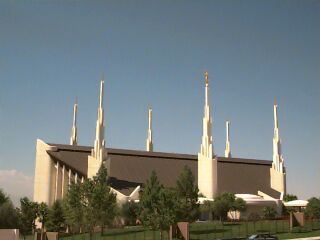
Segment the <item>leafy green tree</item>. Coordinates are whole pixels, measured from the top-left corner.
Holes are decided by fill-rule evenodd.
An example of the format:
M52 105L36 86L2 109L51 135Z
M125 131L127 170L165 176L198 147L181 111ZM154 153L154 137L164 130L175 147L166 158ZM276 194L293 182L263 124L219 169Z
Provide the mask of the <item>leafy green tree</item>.
M214 201L212 201L206 200L206 202L205 200L201 206L200 204L200 212L205 213L209 213L209 219L212 220L213 220L214 212Z
M311 217L320 219L320 198L313 197L308 200L308 203L306 209L306 214Z
M190 169L186 166L185 166L180 174L176 183L176 190L179 202L177 212L178 220L181 221L193 222L199 218L200 210L198 202L198 198L199 190L196 183L195 184L195 179Z
M9 195L8 197L0 187L0 206L5 203L9 202L10 200Z
M63 207L64 217L67 225L70 226L72 231L74 231L74 229L79 229L81 234L83 229L84 221L84 206L83 187L81 183L72 183L66 196L63 201Z
M28 234L33 233L35 229L35 221L37 217L38 208L38 204L35 202L30 201L29 198L25 197L20 199L20 221L21 225L20 227L20 231L24 236Z
M19 219L19 212L14 207L10 199L5 202L3 202L0 206L0 229L3 228L19 228L20 224Z
M275 209L273 207L267 206L268 207L264 207L263 210L263 215L265 219L274 219L277 213Z
M133 201L129 201L129 202L124 203L121 208L121 214L124 218L127 224L131 225L135 225L136 221L138 217L139 211L140 209L139 204Z
M39 204L37 214L38 219L41 224L41 238L43 235L44 229L47 219L48 215L48 211L49 211L48 207L46 203L43 202Z
M235 214L236 212L240 212L241 213L245 211L246 211L247 207L246 202L241 198L235 198L235 200L230 204L231 206L230 208L231 214ZM235 219L235 216L233 215L233 219Z
M286 202L293 201L293 200L297 200L298 199L296 195L291 194L287 194L283 196L285 197L282 199Z
M56 200L58 201L55 201L50 209L49 208L48 216L46 224L46 227L48 231L56 232L60 232L63 228L65 224L64 212L63 211L62 203L60 200Z
M176 222L176 210L177 198L175 192L165 189L159 182L155 171L152 171L150 178L147 181L143 192L140 197L140 201L141 211L138 218L142 221L143 225L147 226L154 230L160 230L160 237L162 240L162 232L169 229L170 225Z
M90 233L92 233L93 228L99 225L101 228L101 233L102 235L105 226L111 224L115 217L117 213L116 194L112 193L110 188L108 184L107 175L107 170L103 163L101 166L96 176L94 176L92 180L88 179L84 182L83 186L84 196L84 214L86 223L89 227Z
M220 218L220 221L226 220L228 212L231 210L233 205L234 205L235 199L235 195L231 193L223 193L219 195L214 199L213 208L213 210L216 216Z

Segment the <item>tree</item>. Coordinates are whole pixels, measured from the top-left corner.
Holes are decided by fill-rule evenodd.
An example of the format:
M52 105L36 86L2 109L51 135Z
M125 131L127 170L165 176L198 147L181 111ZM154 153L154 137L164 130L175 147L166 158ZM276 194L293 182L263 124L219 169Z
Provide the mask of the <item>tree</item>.
M64 216L67 226L71 226L71 230L74 231L74 229L79 229L81 234L84 223L84 205L83 190L83 186L79 183L72 183L66 196L63 201L63 208Z
M38 205L36 202L33 202L28 199L30 198L25 197L20 199L20 220L21 224L20 231L24 236L28 234L33 233L35 229L35 221L37 217Z
M313 197L308 200L308 203L306 209L306 214L311 217L316 218L320 218L320 198Z
M135 225L139 212L139 204L133 201L130 201L123 204L121 210L121 214L124 218L127 224L131 225Z
M62 203L60 200L58 200L54 202L52 206L49 210L48 212L48 216L47 220L46 227L48 231L57 232L59 232L63 227L65 223L65 219L63 210Z
M228 213L231 209L234 204L235 200L235 195L231 193L223 193L219 195L214 199L213 208L213 210L215 214L215 216L219 217L222 221L227 219L227 215Z
M237 198L229 205L231 205L230 210L233 213L239 212L241 213L245 211L246 211L247 207L246 202L241 198ZM233 214L233 219L235 219L235 217Z
M12 228L19 228L19 215L17 209L15 209L12 203L9 198L9 200L5 202L0 205L0 229L2 228L6 229L7 228L11 229Z
M207 200L206 199L200 207L200 211L203 213L209 213L209 219L212 220L213 220L214 212L214 201Z
M291 201L296 200L298 199L296 195L291 194L287 194L285 195L284 196L283 201L287 202Z
M84 185L85 209L85 213L86 223L90 222L90 229L92 232L93 227L97 225L101 226L101 234L102 234L105 226L111 224L115 217L117 212L116 195L112 193L110 188L108 184L107 174L107 170L104 164L102 163L96 176L94 176L92 180L87 180Z
M169 229L170 225L176 222L176 210L177 198L175 192L164 188L159 182L155 171L152 171L150 178L147 181L143 192L140 197L140 201L141 211L138 218L142 221L143 225L147 226L154 230L160 230L160 237L162 240L162 232Z
M177 212L178 220L181 221L193 222L199 218L200 211L198 202L198 198L199 190L195 181L194 177L190 169L186 166L185 166L180 174L176 183L176 190L179 202Z
M9 202L10 200L9 196L6 195L0 187L0 206L5 203Z
M43 202L39 204L37 214L38 219L41 224L41 239L43 236L44 228L47 220L48 212L48 207L46 203Z
M275 209L273 207L267 206L268 207L264 207L263 210L263 215L265 219L274 219L277 213Z

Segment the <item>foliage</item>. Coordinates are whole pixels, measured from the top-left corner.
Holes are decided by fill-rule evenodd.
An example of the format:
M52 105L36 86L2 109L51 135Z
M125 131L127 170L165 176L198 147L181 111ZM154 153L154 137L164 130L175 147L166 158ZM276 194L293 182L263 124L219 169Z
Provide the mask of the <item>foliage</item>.
M308 204L306 208L306 214L311 217L316 218L320 218L320 198L318 198L314 197L308 200Z
M227 219L227 215L229 211L238 211L242 212L246 210L246 203L243 199L239 198L236 199L235 195L232 193L222 193L215 198L213 205L213 211L215 215L216 216L220 218L220 220L225 220Z
M261 219L259 218L261 218L259 214L255 212L251 212L247 217L247 220L255 222L259 220Z
M196 183L193 175L190 169L186 166L185 166L180 174L176 183L176 190L179 203L177 211L177 216L179 221L183 221L192 222L198 219L199 217L200 211L198 202L198 198L199 190Z
M35 202L30 201L29 198L25 197L20 199L20 219L21 223L20 232L24 235L26 235L32 233L35 229L35 221L37 217L38 208L38 204Z
M296 200L298 199L296 195L291 194L287 194L285 195L284 196L283 201L287 202L291 201Z
M169 229L170 225L176 222L176 210L177 198L175 192L169 190L164 188L159 182L155 171L152 171L150 178L147 181L143 192L140 197L141 211L138 218L142 221L143 225L147 226L154 230L160 230L160 234L162 238L162 231Z
M46 227L48 231L56 232L60 232L60 230L64 227L65 221L63 209L61 200L57 200L57 202L56 200L50 209L49 208L47 223L46 222Z
M200 212L205 213L209 213L209 220L213 220L214 212L214 201L211 201L207 200L203 202L204 203L200 205Z
M81 232L83 224L84 224L84 216L83 195L83 189L81 185L81 183L72 183L66 196L63 201L63 208L64 216L67 226L71 226L71 230L74 229L80 229L80 233Z
M6 195L0 187L0 206L5 203L9 202L10 200L9 196Z
M136 221L138 217L139 211L139 204L133 201L128 201L130 202L127 202L122 205L121 212L122 217L124 217L126 224L131 225L135 225Z
M3 228L19 228L19 215L17 209L15 209L12 203L9 198L9 200L7 200L0 205L0 229Z
M90 179L86 181L83 186L84 195L85 199L84 203L85 209L85 215L84 213L86 223L89 224L90 230L92 230L94 226L98 225L101 226L101 232L102 234L105 225L110 225L114 219L117 213L116 194L112 193L107 181L107 170L102 163L96 176L94 176L92 180Z
M264 207L262 211L263 211L263 215L265 219L274 219L277 213L275 209L273 207L267 206L268 207Z
M42 225L41 230L43 232L45 224L46 224L47 219L49 210L47 204L43 202L41 203L40 203L38 207L37 216L39 221Z

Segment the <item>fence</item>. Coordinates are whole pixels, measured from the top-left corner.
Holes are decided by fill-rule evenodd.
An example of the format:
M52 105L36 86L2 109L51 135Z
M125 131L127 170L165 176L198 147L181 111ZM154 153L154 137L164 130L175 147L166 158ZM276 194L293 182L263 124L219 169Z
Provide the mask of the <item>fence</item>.
M211 222L197 222L190 225L190 240L207 240L218 239L241 238L245 238L250 235L258 233L268 233L273 234L286 233L290 232L289 220L261 220L254 222L250 221L240 222L227 222L223 224L217 221ZM102 235L99 233L95 233L90 240L160 240L160 235L159 231L152 231L141 226L134 227L130 227L121 229L108 229ZM320 230L320 220L306 220L305 227L297 227L293 229L293 232L310 232L316 230ZM80 234L82 235L77 235L65 237L61 237L60 240L89 240L89 234ZM168 240L169 237L167 232L163 232L163 240Z

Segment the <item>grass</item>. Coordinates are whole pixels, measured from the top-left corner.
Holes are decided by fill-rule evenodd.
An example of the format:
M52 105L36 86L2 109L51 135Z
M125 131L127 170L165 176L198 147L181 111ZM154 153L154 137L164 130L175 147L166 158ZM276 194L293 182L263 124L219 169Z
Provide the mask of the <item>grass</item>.
M292 233L285 233L279 234L277 235L279 239L287 239L302 238L313 237L320 236L320 230L316 230L316 231L307 232L303 232L299 233L300 232Z
M257 222L228 222L223 224L217 221L211 222L198 222L190 225L190 240L205 240L241 237L245 237L257 233L267 233L276 234L281 239L299 238L313 236L320 236L320 221L314 222L307 222L304 228L294 228L292 233L289 233L289 220L280 220L272 221L262 220ZM94 234L92 240L159 240L160 236L159 231L153 231L146 229L141 226L137 226L133 227L127 227L120 229L108 229L102 236L98 233ZM77 235L60 238L60 240L89 240L89 234L83 234L81 235ZM163 231L163 240L169 239L167 233Z

